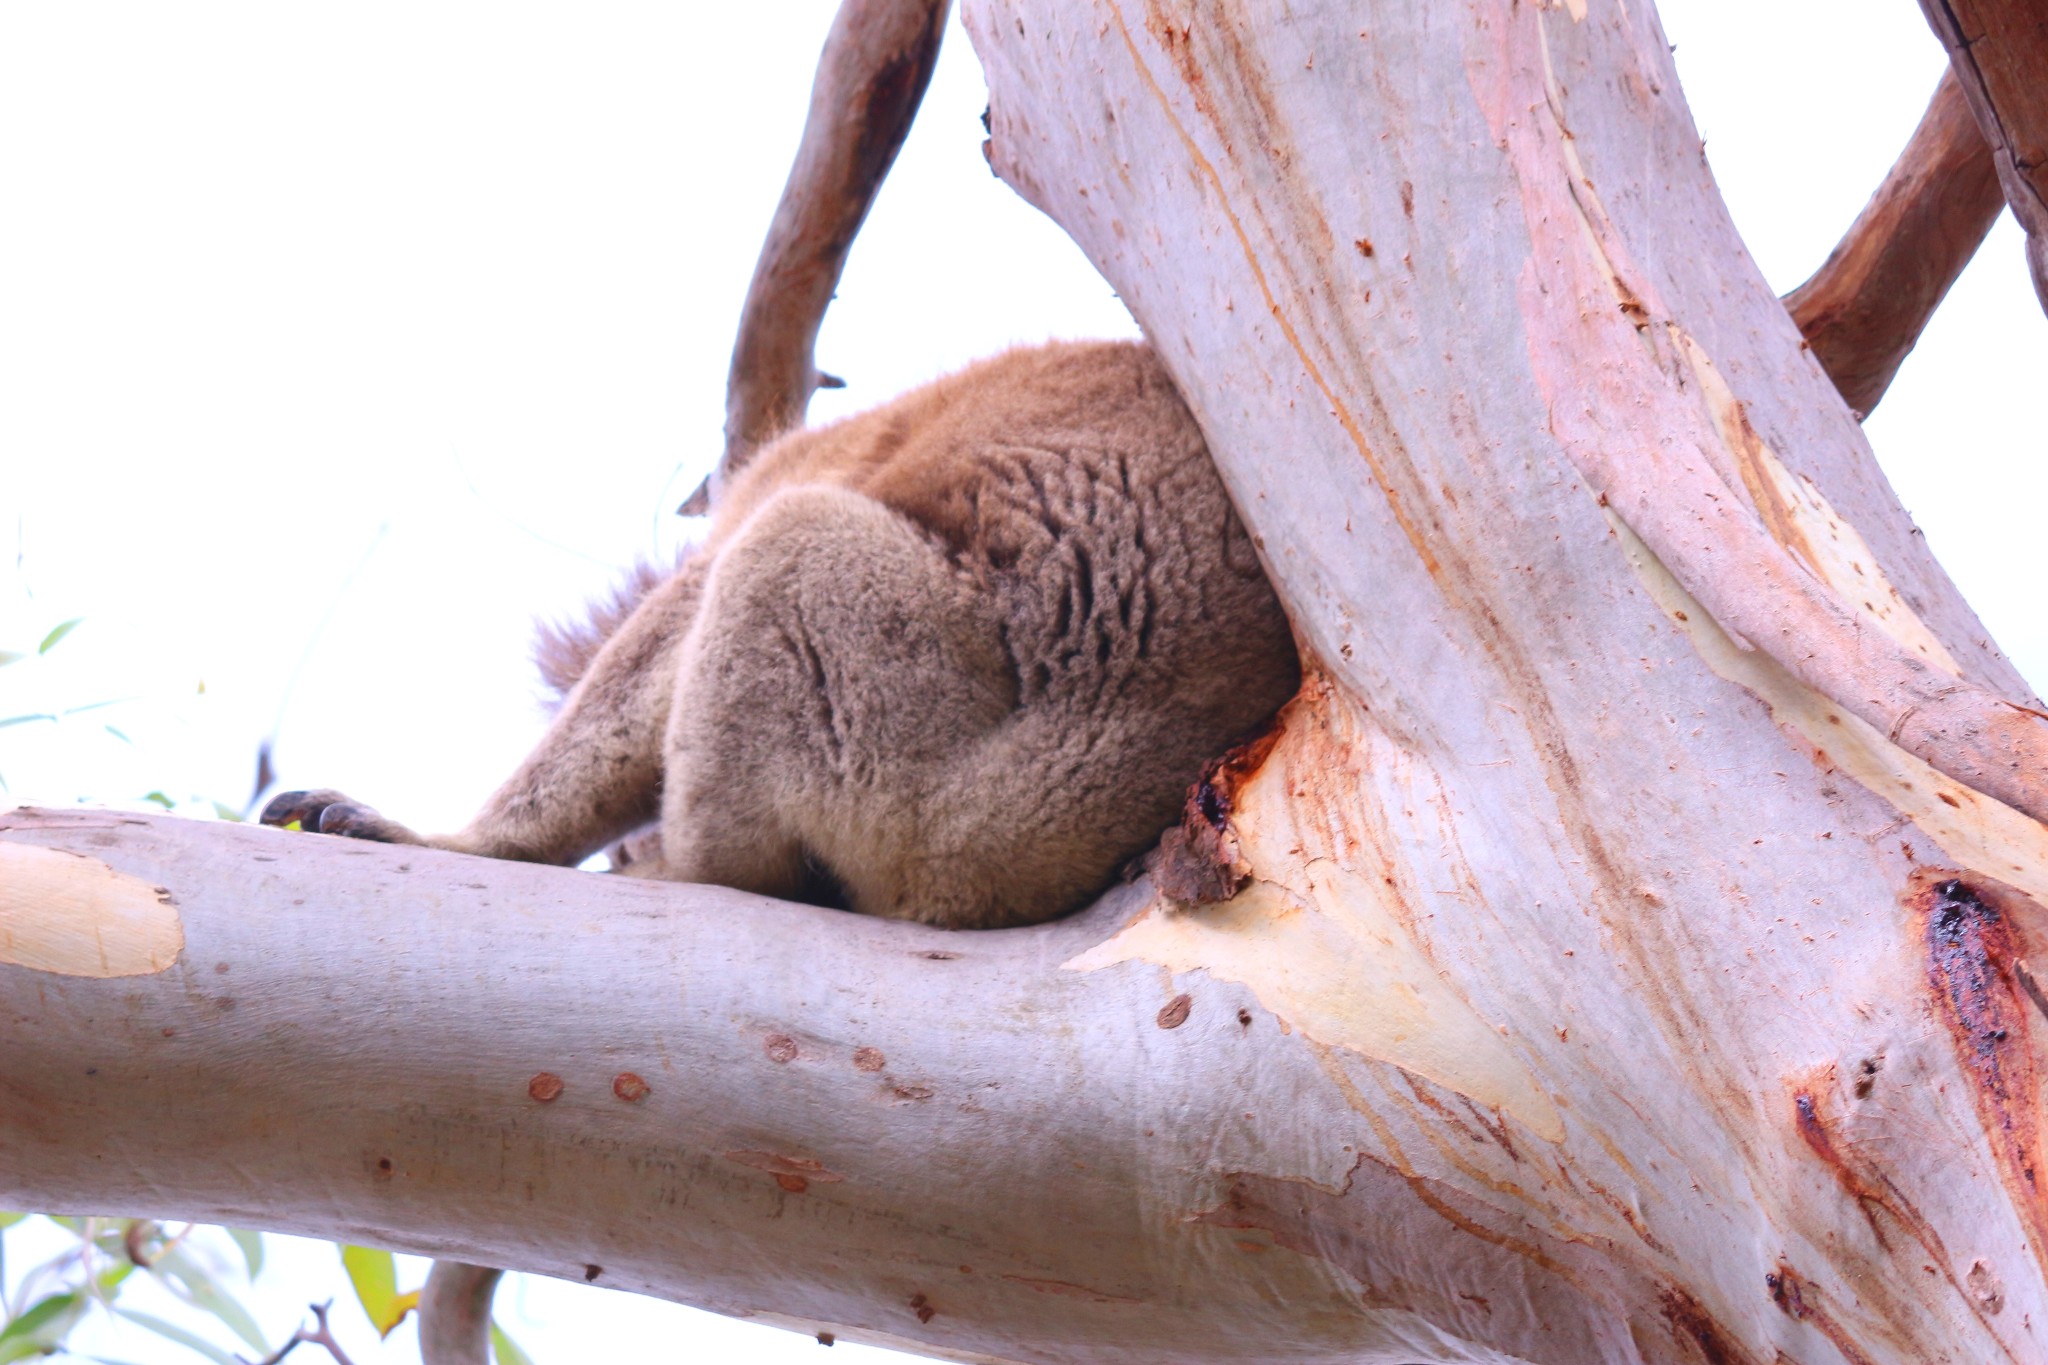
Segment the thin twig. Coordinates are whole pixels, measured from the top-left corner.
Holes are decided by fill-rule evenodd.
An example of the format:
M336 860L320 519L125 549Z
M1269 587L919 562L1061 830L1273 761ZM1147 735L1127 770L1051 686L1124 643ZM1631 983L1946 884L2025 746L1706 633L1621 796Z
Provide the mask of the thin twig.
M337 1365L354 1365L330 1331L327 1317L332 1301L308 1305L317 1323L313 1330L302 1327L273 1353L261 1361L253 1362L237 1356L238 1365L278 1365L301 1344L311 1343L325 1347Z

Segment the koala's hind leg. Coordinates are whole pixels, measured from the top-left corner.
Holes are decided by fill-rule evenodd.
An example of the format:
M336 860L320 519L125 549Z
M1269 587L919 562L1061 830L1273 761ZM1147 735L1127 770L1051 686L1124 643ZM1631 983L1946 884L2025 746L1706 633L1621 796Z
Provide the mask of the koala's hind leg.
M538 745L462 831L432 842L438 846L492 857L572 865L655 818L662 784L661 749L674 686L676 657L698 607L706 571L700 559L692 559L648 595L600 650Z
M415 843L488 857L571 865L656 817L660 804L662 738L669 713L678 651L696 611L704 579L704 564L694 558L646 597L596 655L539 744L464 829L452 835L423 837L334 791L288 792L273 800L262 815L266 824L300 821L303 828L386 842Z
M955 753L1010 717L1018 693L993 600L909 522L874 500L841 488L814 486L787 490L766 503L721 551L707 581L701 610L682 652L668 735L662 818L663 876L787 896L813 894L821 871L855 910L895 915L907 865L921 856L920 831Z

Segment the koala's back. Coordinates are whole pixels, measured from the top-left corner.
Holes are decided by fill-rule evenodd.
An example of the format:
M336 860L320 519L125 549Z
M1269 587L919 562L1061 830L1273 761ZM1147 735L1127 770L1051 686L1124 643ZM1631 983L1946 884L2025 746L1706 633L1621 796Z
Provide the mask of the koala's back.
M787 437L763 451L726 492L706 545L707 583L675 693L663 818L664 875L731 882L786 894L821 872L856 910L964 926L1028 922L1072 910L1171 823L1202 764L1270 716L1299 682L1289 628L1185 406L1148 347L1095 342L1020 350L986 361L861 416ZM728 828L754 842L737 860L703 853Z
M710 536L667 578L646 573L581 627L543 634L542 673L567 694L548 733L463 830L425 837L332 789L281 792L263 811L264 823L485 856L573 866L608 844L631 875L710 883L961 928L1030 923L1074 909L1171 823L1202 765L1269 717L1299 684L1290 630L1185 407L1147 348L1111 343L1023 349L967 369L863 416L773 442L722 495Z

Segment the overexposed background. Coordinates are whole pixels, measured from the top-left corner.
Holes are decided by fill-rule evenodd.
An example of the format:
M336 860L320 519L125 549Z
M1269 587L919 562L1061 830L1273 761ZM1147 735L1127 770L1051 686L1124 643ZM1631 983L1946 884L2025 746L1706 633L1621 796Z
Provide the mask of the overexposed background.
M16 2L0 8L0 651L30 649L59 621L84 620L51 654L0 670L0 719L111 700L103 709L0 729L0 777L11 800L135 802L154 790L194 814L248 800L258 742L273 734L283 782L341 786L423 829L457 826L530 745L542 724L526 654L534 615L568 615L635 556L669 550L689 528L669 513L717 455L731 329L800 127L813 61L834 7L822 0L726 5L365 0L352 6ZM1660 7L1716 174L1764 272L1783 292L1818 264L1902 147L1939 75L1943 56L1912 5L1852 0L1668 0ZM820 363L850 383L813 404L818 419L853 410L1013 341L1134 332L1123 308L1065 237L988 174L979 149L984 92L972 53L956 27L917 127L859 243L820 342ZM2030 546L2048 496L2048 455L2034 401L2048 375L2048 338L2008 216L1952 295L1867 429L1890 478L1967 596L2038 688L2048 683L2048 633ZM500 1294L506 1323L540 1363L822 1359L809 1339L580 1286L531 1279ZM376 1347L325 1246L278 1239L253 1301L277 1337L324 1297L359 1365L417 1359L409 1328ZM91 1349L135 1363L198 1359L138 1331L98 1332ZM828 1361L886 1356L842 1344Z

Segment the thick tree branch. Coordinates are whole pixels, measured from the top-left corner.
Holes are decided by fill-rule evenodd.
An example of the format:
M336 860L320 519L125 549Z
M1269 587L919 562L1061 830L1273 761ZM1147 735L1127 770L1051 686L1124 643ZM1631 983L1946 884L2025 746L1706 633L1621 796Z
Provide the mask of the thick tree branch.
M2027 235L2028 260L2037 295L2048 310L2048 11L2035 0L1921 0L1921 7L1950 56L1951 65L1993 155L2004 196Z
M1221 770L1193 806L1237 893L1186 909L1137 884L1067 922L956 935L745 896L268 831L99 812L15 812L0 825L0 1204L222 1219L544 1271L962 1359L1046 1362L1531 1362L1535 1365L2035 1362L2048 1309L2048 1129L2038 1108L2048 1057L2035 965L2048 958L2048 829L2030 815L2025 690L1913 532L1829 381L1743 250L1706 170L1654 14L1639 6L1123 0L974 0L966 14L992 85L993 164L1072 234L1136 312L1197 415L1310 656L1306 685L1266 747Z
M760 445L801 424L813 391L827 381L815 368L814 344L854 239L912 123L935 65L951 0L843 0L821 55L802 141L755 270L741 317L729 372L724 455L717 472L682 507L685 514L707 511L723 480L738 470Z
M1859 418L1872 412L1937 307L1983 240L2005 203L1992 151L1980 132L1953 71L1944 74L1925 115L1891 171L1822 266L1784 301L1820 363Z
M1248 887L1229 903L1274 935L1305 909L1427 942L1435 965L1463 954L1466 924L1508 913L1517 935L1584 957L1565 921L1505 911L1555 896L1603 925L1601 956L1656 936L1631 990L1674 1055L1666 1077L1707 1065L1746 1096L1728 1139L1840 1155L1847 1141L1886 1171L1927 1170L1908 1141L1839 1137L1847 1111L1810 1086L1861 1065L1775 1005L1741 1016L1698 984L1728 937L1819 915L1832 935L1862 914L1905 913L1920 854L1873 842L1855 912L1810 876L1843 829L1927 834L1953 859L2043 889L2040 719L2001 700L2028 697L1912 533L1836 394L1745 254L1706 171L1656 24L1640 7L1465 5L1457 16L1387 5L1277 24L1263 4L1079 4L1019 33L1005 5L975 0L964 12L991 80L996 170L1071 232L1138 317L1186 393L1330 689L1272 750L1269 802L1221 800ZM1686 1297L1666 1301L1687 1360L2027 1358L2034 1345L1969 1306L1966 1262L1879 1253L1826 1271L1829 1304L1888 1305L1862 1322L1821 1326L1813 1275L1709 1269L1775 1233L1720 1250L1696 1241ZM1718 775L1730 709L1717 683L1762 706L1740 777ZM1475 842L1567 865L1561 879L1528 863L1503 879L1456 870ZM2003 1169L2017 1217L2042 1225L2028 1155ZM1145 960L1182 966L1204 960L1163 923L1148 933ZM1801 849L1753 884L1747 853L1793 829ZM1668 791L1668 843L1624 811ZM1495 1021L1502 996L1456 968L1457 991ZM1783 809L1823 795L1863 809L1853 821ZM1797 1155L1753 1190L1801 1181ZM1787 1289L1764 1310L1748 1274ZM1938 1214L1942 1246L1976 1234ZM1560 979L1533 959L1535 997ZM1741 1034L1740 1061L1707 1040ZM1684 1005L1653 1003L1679 978Z

